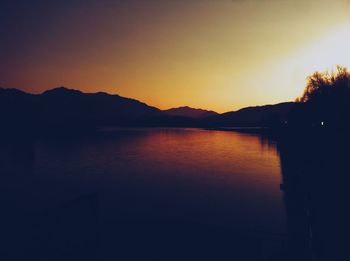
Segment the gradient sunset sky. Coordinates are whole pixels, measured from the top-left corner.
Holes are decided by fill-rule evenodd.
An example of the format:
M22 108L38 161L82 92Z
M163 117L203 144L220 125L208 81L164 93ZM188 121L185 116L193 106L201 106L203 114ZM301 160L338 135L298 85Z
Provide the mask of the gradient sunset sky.
M86 0L30 1L2 0L0 4L0 86L18 88L35 94L57 86L65 86L87 92L103 91L137 99L162 109L185 105L225 112L246 106L268 104L293 100L302 93L307 75L317 70L324 70L338 64L350 67L350 0L128 0L122 1L100 0Z

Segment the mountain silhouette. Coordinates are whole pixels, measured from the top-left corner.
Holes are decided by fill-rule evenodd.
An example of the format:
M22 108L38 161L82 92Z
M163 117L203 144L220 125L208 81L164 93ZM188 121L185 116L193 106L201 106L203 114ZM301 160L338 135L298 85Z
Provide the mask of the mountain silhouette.
M118 95L113 95L101 92L95 93L84 93L80 91L60 87L41 93L39 102L41 109L45 111L44 117L53 117L84 120L100 124L115 124L119 122L129 122L132 120L138 120L143 117L154 116L162 112L158 109L150 106L146 104L133 99L125 98Z
M86 93L64 87L58 87L39 94L30 94L16 89L0 88L0 114L2 125L1 132L20 134L24 132L32 132L42 134L54 132L59 134L75 132L79 133L105 126L152 127L231 127L268 126L272 123L284 121L288 112L292 107L294 102L271 105L244 108L239 110L221 114L211 111L186 107L175 108L163 111L134 99L127 98L102 92L92 93Z
M95 93L87 93L62 87L46 91L41 94L29 94L16 89L10 89L0 88L0 106L3 131L12 133L14 131L23 132L23 130L36 132L40 131L45 132L69 132L73 130L81 131L91 129L100 126L108 125L127 126L133 125L138 126L143 126L149 117L154 117L162 113L159 109L133 99L125 98L118 95L111 95L103 92Z
M12 132L17 129L24 129L32 124L33 116L37 111L37 107L35 102L36 96L13 88L9 89L0 88L0 110L1 132Z
M172 108L167 110L163 110L163 113L167 114L165 115L179 116L183 117L194 118L198 119L199 118L203 118L211 116L218 115L218 113L213 111L206 110L193 108L186 106L181 106L183 107Z
M239 110L235 111L228 112L214 116L206 118L204 124L211 126L224 127L268 127L275 124L278 124L287 120L288 113L290 112L295 103L293 102L286 102L273 105L269 105L250 107L243 108Z

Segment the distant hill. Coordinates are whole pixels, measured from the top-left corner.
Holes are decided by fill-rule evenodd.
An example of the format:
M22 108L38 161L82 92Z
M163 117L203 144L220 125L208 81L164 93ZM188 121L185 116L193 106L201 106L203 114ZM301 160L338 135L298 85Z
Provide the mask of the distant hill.
M138 120L142 121L142 119L160 114L161 110L136 100L122 97L118 95L113 95L102 92L94 93L84 93L80 91L60 87L45 92L40 95L39 106L45 111L44 116L47 117L53 117L67 119L77 119L92 122L99 124L106 124L133 123Z
M163 110L163 113L167 114L165 115L178 116L191 118L198 119L203 118L211 116L218 115L218 113L213 111L206 110L193 108L186 106L182 106L184 107L172 108L167 110Z
M186 107L175 108L163 111L136 100L102 92L94 93L87 93L63 87L59 87L39 94L31 94L15 89L0 88L0 116L2 132L43 132L71 133L75 129L78 133L101 126L118 126L141 127L164 126L187 127L224 127L271 126L271 124L285 120L294 103L290 102L271 105L244 108L240 110L221 114L211 111Z
M0 88L0 115L2 122L3 129L14 130L41 130L60 131L76 129L86 129L98 126L108 125L127 126L141 126L146 125L149 118L157 117L161 115L161 110L136 100L122 97L118 95L111 95L103 92L95 93L87 93L62 87L51 89L40 94L29 94L16 89L12 89Z
M243 108L239 110L208 117L204 119L203 124L209 126L232 127L257 127L268 126L277 122L282 122L287 119L287 115L290 111L294 105L294 102L286 102L273 105L269 105Z
M36 99L35 95L29 94L19 90L11 88L11 89L0 88L0 115L1 127L0 131L2 130L8 129L12 131L13 129L20 128L22 129L31 124L33 124L33 116L37 112Z

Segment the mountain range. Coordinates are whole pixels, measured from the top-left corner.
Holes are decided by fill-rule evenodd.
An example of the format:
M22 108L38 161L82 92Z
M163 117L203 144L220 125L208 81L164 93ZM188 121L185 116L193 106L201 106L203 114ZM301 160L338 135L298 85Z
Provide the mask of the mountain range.
M161 110L134 99L127 98L102 92L92 93L84 93L80 91L63 87L59 87L44 92L40 94L30 94L17 89L0 88L0 119L2 123L3 129L11 131L15 129L56 130L86 129L104 126L126 126L137 127L144 126L148 127L157 126L202 127L229 127L266 126L275 121L283 121L294 104L290 102L272 105L249 107L221 114L211 111L200 109L195 109L187 106L165 110Z

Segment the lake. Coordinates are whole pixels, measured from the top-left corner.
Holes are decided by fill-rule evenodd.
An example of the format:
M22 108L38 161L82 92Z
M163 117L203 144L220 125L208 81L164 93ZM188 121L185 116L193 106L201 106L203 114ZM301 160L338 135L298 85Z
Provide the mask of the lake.
M40 139L1 143L0 154L2 218L5 254L16 260L22 260L31 256L39 260L62 260L82 258L86 260L214 260L277 260L285 249L286 219L283 194L280 190L281 178L280 158L274 141L255 134L195 129L105 129L95 136L65 139Z

